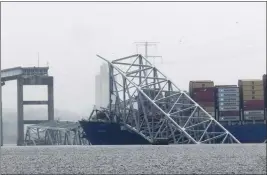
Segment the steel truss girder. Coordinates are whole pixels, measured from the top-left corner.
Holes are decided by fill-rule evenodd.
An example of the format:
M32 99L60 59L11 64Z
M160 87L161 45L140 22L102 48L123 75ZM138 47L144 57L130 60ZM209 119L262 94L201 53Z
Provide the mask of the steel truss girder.
M81 127L77 126L75 128L75 123L73 124L61 125L60 127L54 126L48 126L46 122L45 123L44 121L45 125L40 124L29 126L28 125L25 138L25 142L24 140L25 145L35 145L33 146L40 145L87 145L89 144L87 140L82 137L83 132ZM59 121L54 121L57 122Z
M110 105L118 118L127 126L138 132L152 142L155 140L162 138L166 138L170 140L170 143L192 143L196 144L207 143L241 143L229 132L207 112L191 98L186 92L182 91L169 79L146 59L141 55L138 54L115 60L111 62L104 58L98 55L97 56L105 61L109 64L110 72Z

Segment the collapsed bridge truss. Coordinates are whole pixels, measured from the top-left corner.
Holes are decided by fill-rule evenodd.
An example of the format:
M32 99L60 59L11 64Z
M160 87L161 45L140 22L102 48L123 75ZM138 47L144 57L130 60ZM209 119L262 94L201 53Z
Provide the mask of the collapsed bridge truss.
M27 129L24 144L27 145L35 145L33 146L40 145L87 145L89 144L87 140L82 137L82 130L79 123L78 122L62 121L48 121L37 124L28 126L27 125Z
M152 143L159 139L168 139L170 144L184 144L189 143L193 144L210 143L240 143L236 138L191 98L186 92L181 90L169 79L160 71L149 62L146 58L139 54L134 55L111 61L111 62L104 58L98 55L97 56L107 62L109 66L109 79L110 101L109 110L114 112L118 119L128 127L137 132Z

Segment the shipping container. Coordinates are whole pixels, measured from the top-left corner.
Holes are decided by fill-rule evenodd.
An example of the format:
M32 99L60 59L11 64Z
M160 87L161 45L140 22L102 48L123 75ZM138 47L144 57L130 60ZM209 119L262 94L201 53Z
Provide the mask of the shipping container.
M219 97L235 97L233 98L238 97L239 99L240 94L238 93L219 93L218 92L217 97L221 98Z
M239 80L238 82L238 86L250 86L259 85L263 85L263 81L260 79L251 80L247 79L249 80Z
M234 102L236 101L233 101L229 102L220 102L219 105L220 107L231 106L239 106L239 104L240 106L239 101Z
M263 79L243 80L238 80L238 85L218 85L214 86L214 82L209 80L197 81L191 81L189 84L189 89L191 98L199 104L207 112L216 110L217 119L220 121L238 121L241 119L240 114L242 114L242 119L247 120L261 120L264 118L264 110L265 106L267 109L267 101L264 99L267 99L266 86L266 75L261 78ZM259 113L244 113L247 111L263 111L263 112ZM214 93L213 95L208 93L213 91ZM242 109L242 111L239 110Z
M198 103L205 102L214 102L214 99L210 97L211 98L208 97L204 97L206 98L194 98L194 101Z
M265 88L267 83L266 75L265 73L263 76L263 84Z
M193 88L192 91L194 93L203 92L207 92L214 93L215 92L215 88L213 87L210 87L206 88Z
M202 107L205 111L210 112L215 112L215 107L209 107L205 106L203 107Z
M239 93L239 88L233 88L235 87L227 88L229 87L225 88L218 88L218 93Z
M264 107L265 105L265 110L264 114L265 116L265 120L267 120L267 88L266 84L267 84L266 74L264 74L263 77L263 81L264 95L264 105L265 103Z
M240 111L238 110L234 111L218 111L217 116L217 120L222 121L240 121Z
M198 103L200 106L213 107L215 106L215 103L213 102L198 102Z
M243 101L254 100L263 100L264 99L262 95L260 96L249 95L245 96L244 94L243 99Z
M260 115L264 114L264 111L262 110L252 110L250 111L244 111L244 115L249 115L260 114Z
M235 87L239 87L236 85L215 85L216 88L222 88Z
M219 111L218 115L221 116L239 116L240 115L240 111Z
M247 110L245 111L250 110L264 110L264 106L243 106L243 110Z
M194 88L209 87L214 87L214 82L210 80L200 80L198 81L190 81L189 83L189 87Z
M245 105L251 106L264 105L264 100L247 100L242 103Z
M219 116L219 121L240 121L240 115L235 115L237 116Z
M223 102L234 101L239 101L239 97L221 97L217 98L218 103L219 102Z
M216 96L217 98L226 97L238 97L238 102L239 100L239 98L240 94L235 92L231 93L227 93L219 92L215 94L217 95Z
M215 97L214 94L214 92L194 92L193 95L193 97L205 97L203 96L208 97Z
M219 121L240 121L240 92L238 86L232 87L228 86L230 87L218 87L216 91L216 106L217 112L216 119Z
M256 96L263 96L264 92L262 91L256 91L252 90L254 91L243 91L243 96L248 96L250 95L253 96L251 95Z
M239 96L240 106L242 109L244 99L243 94L243 87L241 86L239 86ZM240 84L240 80L239 79L238 84ZM250 100L251 100L251 99L250 98Z
M242 86L243 91L250 91L254 90L255 91L263 91L263 85L258 85L254 86Z
M204 103L208 98L210 100L206 102L209 102L214 101L214 93L212 92L197 92L193 94L193 99L200 101L201 101L202 98Z
M264 74L263 77L263 84L266 89L267 80L266 77L266 74Z
M191 80L190 83L207 83L212 82L213 84L213 81L211 80Z
M189 84L189 93L191 97L193 93L193 89L196 88L205 88L214 87L214 82L209 80L201 80L199 81L190 81Z
M264 115L259 115L261 116L257 115L250 115L252 116L248 115L250 116L244 116L244 120L260 120L261 121L265 119Z
M219 107L219 111L239 111L240 107L238 106L226 106L222 107Z
M264 109L264 104L256 104L258 105L253 104L255 105L251 104L249 105L243 105L243 108L253 108L251 109L256 108L260 108Z
M264 120L264 112L263 110L261 111L244 111L243 114L244 114L243 116L244 120Z

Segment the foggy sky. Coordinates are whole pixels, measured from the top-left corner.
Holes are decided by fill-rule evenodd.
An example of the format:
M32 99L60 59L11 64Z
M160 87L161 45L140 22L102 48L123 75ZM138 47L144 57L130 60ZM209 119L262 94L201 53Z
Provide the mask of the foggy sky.
M164 64L160 65L160 60L156 60L156 66L179 87L187 91L190 80L208 79L212 80L217 84L237 84L238 79L261 78L266 71L266 3L254 3L250 2L242 3L218 3L207 3L202 2L196 3L124 3L46 3L2 3L1 15L2 23L2 69L20 66L37 66L37 51L40 55L40 66L45 66L49 63L49 74L54 76L55 108L67 110L85 114L90 112L95 99L94 94L95 90L94 77L99 71L99 67L103 62L94 55L98 54L110 60L136 53L134 42L143 41L155 41L159 42L157 49L151 48L150 55L162 55ZM16 108L16 82L8 82L3 88L3 108ZM46 98L45 88L27 88L25 88L25 100L41 100Z

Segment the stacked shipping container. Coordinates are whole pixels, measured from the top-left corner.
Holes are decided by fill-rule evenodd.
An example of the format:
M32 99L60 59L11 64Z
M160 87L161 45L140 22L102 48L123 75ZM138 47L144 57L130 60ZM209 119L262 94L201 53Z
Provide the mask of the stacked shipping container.
M267 94L266 90L267 92L266 82L267 84L266 80L267 82L266 78L266 74L264 74L263 77L263 86L264 90L263 88L264 92L264 102L265 106L264 104L265 110L264 109L265 113L264 111L265 120L267 120Z
M240 90L240 96L242 111L242 118L244 121L251 120L264 120L264 109L263 90L263 81L261 80L239 80L238 83Z
M212 116L215 117L215 95L214 97L215 91L214 82L209 80L205 80L203 81L190 81L189 86L189 91L190 95L194 101L195 101L207 112ZM194 114L200 116L204 115L204 113L198 112Z
M227 85L223 86L216 86L216 111L217 117L216 117L218 121L239 121L240 119L240 107L239 92L239 88L235 85Z

